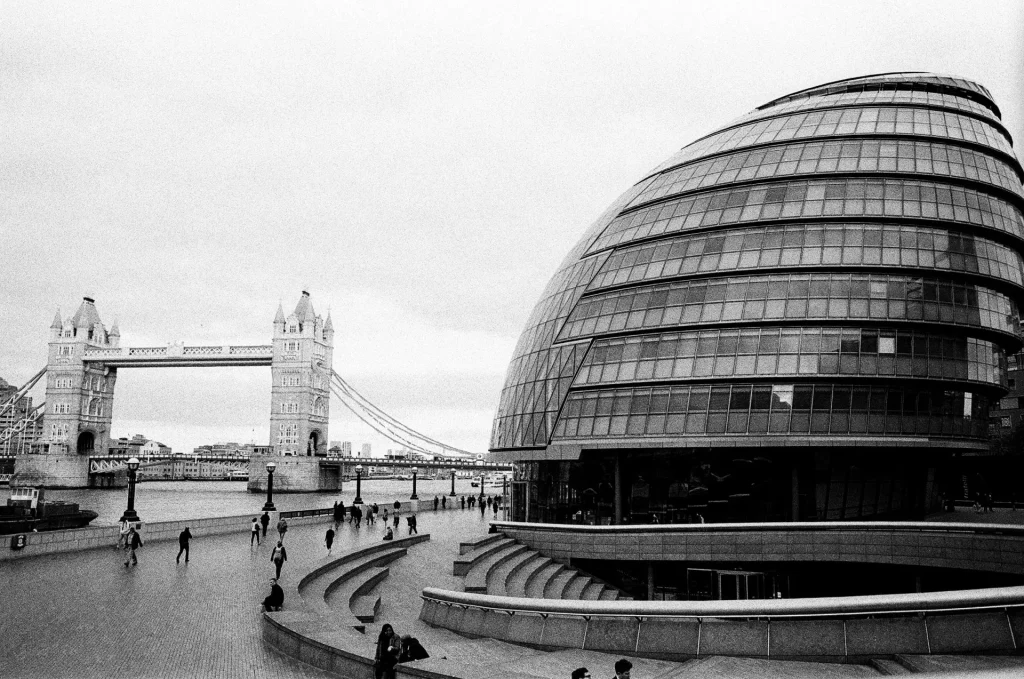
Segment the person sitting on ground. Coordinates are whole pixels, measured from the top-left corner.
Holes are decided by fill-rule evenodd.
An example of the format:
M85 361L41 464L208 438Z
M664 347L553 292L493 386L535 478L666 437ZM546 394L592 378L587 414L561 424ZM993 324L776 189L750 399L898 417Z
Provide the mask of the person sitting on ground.
M416 638L405 634L402 638L402 649L399 662L404 663L429 658L429 655Z
M387 541L395 539L394 538L393 531L391 527L390 526L386 528L386 532L383 538L383 540Z
M590 679L591 675L586 667L580 667L572 672L571 679Z
M265 598L262 604L265 611L280 611L283 605L284 595L283 590L278 583L276 578L271 578L271 594Z
M615 662L614 669L616 674L614 679L630 679L631 673L632 663L624 658L623 658Z

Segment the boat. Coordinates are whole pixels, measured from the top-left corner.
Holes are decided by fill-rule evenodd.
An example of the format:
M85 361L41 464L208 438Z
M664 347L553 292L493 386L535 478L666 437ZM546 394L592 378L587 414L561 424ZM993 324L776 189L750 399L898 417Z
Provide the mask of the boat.
M0 535L28 532L60 530L85 527L98 516L97 512L89 510L81 510L77 503L59 501L45 502L43 489L29 486L12 487L6 506L0 507Z

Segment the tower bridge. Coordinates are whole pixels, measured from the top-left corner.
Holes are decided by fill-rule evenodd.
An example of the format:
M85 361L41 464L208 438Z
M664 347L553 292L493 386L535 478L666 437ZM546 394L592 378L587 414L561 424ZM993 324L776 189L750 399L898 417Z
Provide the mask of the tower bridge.
M5 403L0 403L0 412L10 409L45 375L45 400L21 421L0 432L0 440L42 417L41 433L28 454L16 455L14 481L50 487L88 487L92 476L115 477L124 460L108 456L114 395L118 372L134 368L230 367L269 366L272 371L270 437L265 453L248 458L249 490L260 491L266 487L266 463L273 459L277 464L274 486L281 491L337 490L349 459L327 459L330 396L333 391L346 407L381 434L419 453L432 454L430 447L439 447L444 457L472 454L447 446L404 425L371 404L332 370L334 329L329 312L326 318L315 313L309 293L304 290L293 311L287 315L280 304L274 318L271 344L262 345L244 344L208 345L177 343L156 347L121 347L118 324L108 327L103 324L93 298L85 297L73 317L62 318L59 311L51 323L47 365ZM472 467L481 471L490 470L471 462L464 464L441 463L444 469ZM351 464L389 465L387 461L356 459ZM425 468L434 463L415 462Z

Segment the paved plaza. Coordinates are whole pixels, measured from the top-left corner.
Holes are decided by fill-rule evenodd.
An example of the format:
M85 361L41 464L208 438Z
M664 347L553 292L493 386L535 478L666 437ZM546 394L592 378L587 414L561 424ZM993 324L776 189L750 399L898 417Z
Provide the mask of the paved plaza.
M13 561L0 566L0 590L4 602L0 619L0 677L57 677L332 677L271 650L262 642L260 601L269 591L271 541L250 549L248 532L227 535L194 537L190 563L176 564L177 542L151 542L139 551L139 566L124 568L122 551L108 548ZM420 533L430 533L431 540L410 550L407 556L391 564L391 575L382 586L383 601L377 623L368 627L367 634L374 637L383 621L392 623L398 632L419 637L434 658L489 664L488 640L469 641L450 632L429 627L418 620L421 589L427 585L460 590L462 580L452 575L452 561L458 553L458 542L485 534L492 516L469 510L426 511L418 513ZM635 658L634 677L728 676L733 677L851 677L874 673L865 667L710 658L685 665ZM290 528L285 541L289 555L281 579L295 585L300 577L327 560L322 538L328 524ZM516 667L534 676L566 677L572 667L588 663L594 676L611 676L609 655L582 651L566 651L549 654L526 653ZM381 520L374 527L343 525L335 542L334 555L379 541L384 531ZM929 518L1024 523L1024 511L977 515L969 510ZM1002 660L977 658L966 665L975 669L1000 667ZM495 676L501 676L502 649L493 654ZM408 533L403 519L399 535ZM286 600L286 609L298 603ZM267 538L277 537L272 527Z

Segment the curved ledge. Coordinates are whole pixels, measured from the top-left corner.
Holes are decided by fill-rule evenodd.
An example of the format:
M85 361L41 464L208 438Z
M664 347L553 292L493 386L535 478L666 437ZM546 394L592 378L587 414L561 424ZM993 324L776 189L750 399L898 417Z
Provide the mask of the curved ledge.
M575 533L590 533L597 534L620 533L650 534L659 533L718 533L759 531L766 532L791 532L856 530L873 532L912 531L923 533L969 533L983 535L1012 535L1024 537L1024 526L996 524L945 522L875 521L777 522L694 524L651 524L589 525L517 522L511 521L490 521L492 532L504 532L508 530L520 530L542 532L561 532L569 530Z

